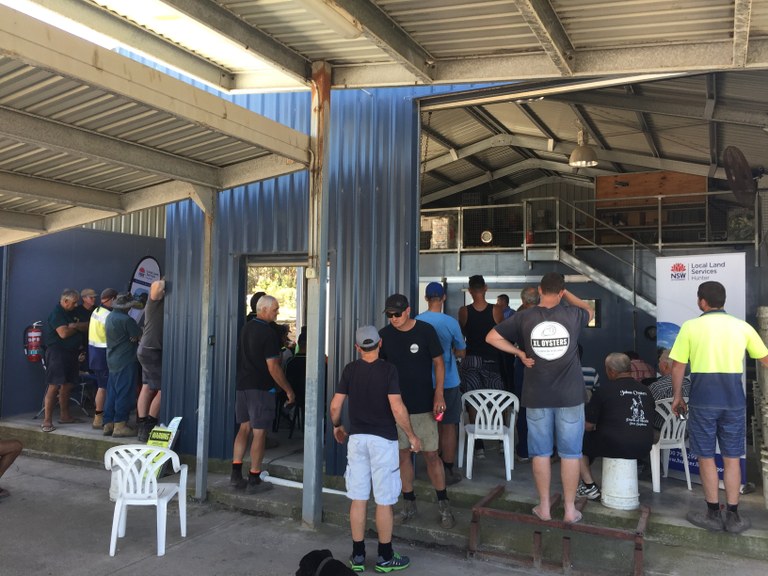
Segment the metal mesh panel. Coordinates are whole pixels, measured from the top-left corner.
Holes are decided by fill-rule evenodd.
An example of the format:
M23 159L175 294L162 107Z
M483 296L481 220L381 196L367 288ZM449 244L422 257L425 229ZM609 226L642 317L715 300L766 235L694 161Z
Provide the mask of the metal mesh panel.
M487 249L520 247L523 241L524 229L524 215L522 205L505 205L476 208L464 208L463 213L463 233L462 240L464 249L481 248Z

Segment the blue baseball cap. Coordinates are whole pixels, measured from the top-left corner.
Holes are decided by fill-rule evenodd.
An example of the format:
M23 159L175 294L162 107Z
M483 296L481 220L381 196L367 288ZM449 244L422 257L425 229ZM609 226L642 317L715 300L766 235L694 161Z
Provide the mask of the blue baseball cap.
M431 282L426 286L425 293L425 298L442 298L445 293L444 288L442 284L438 282Z

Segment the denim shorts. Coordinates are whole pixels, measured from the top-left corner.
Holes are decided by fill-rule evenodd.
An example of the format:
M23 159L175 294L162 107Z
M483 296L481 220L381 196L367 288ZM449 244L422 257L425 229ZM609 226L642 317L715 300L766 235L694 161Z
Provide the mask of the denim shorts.
M584 404L571 407L551 408L528 408L526 413L528 428L528 449L530 457L541 456L551 456L556 438L558 455L564 459L573 459L581 457L585 422Z
M701 458L715 458L716 439L723 457L738 458L745 454L746 424L746 408L728 409L700 408L689 406L689 418L687 428L689 435L689 444L691 453Z
M369 500L372 485L376 505L394 505L397 501L402 487L399 466L399 454L397 441L386 439L378 436L365 434L355 434L350 436L347 448L347 465L345 477L348 498L352 500Z

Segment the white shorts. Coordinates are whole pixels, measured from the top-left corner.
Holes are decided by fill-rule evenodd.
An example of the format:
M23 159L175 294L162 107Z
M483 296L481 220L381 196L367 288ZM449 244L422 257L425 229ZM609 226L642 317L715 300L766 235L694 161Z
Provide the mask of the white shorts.
M398 442L394 440L388 440L379 436L364 434L355 434L349 437L347 449L347 466L345 474L347 497L352 500L368 500L370 496L371 485L373 485L374 498L377 505L393 505L397 502L402 486L400 476Z

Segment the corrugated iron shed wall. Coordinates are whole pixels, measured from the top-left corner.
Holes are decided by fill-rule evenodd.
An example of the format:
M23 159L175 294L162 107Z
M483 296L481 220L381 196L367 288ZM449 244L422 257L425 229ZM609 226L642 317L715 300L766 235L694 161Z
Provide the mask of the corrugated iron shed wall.
M399 290L416 299L418 234L418 120L413 98L449 88L428 88L338 91L332 93L329 182L330 206L330 294L328 382L334 383L341 367L353 358L352 334L360 322L383 326L383 305L387 294ZM219 197L214 248L215 339L211 409L210 457L229 458L234 429L234 352L241 311L242 255L292 255L306 250L308 180L305 172L222 193ZM179 450L190 453L195 450L200 330L199 326L202 214L191 202L168 207L168 275L175 286L166 308L166 376L165 415L185 415ZM305 93L275 95L253 95L233 100L259 113L301 130L309 130L309 95Z

